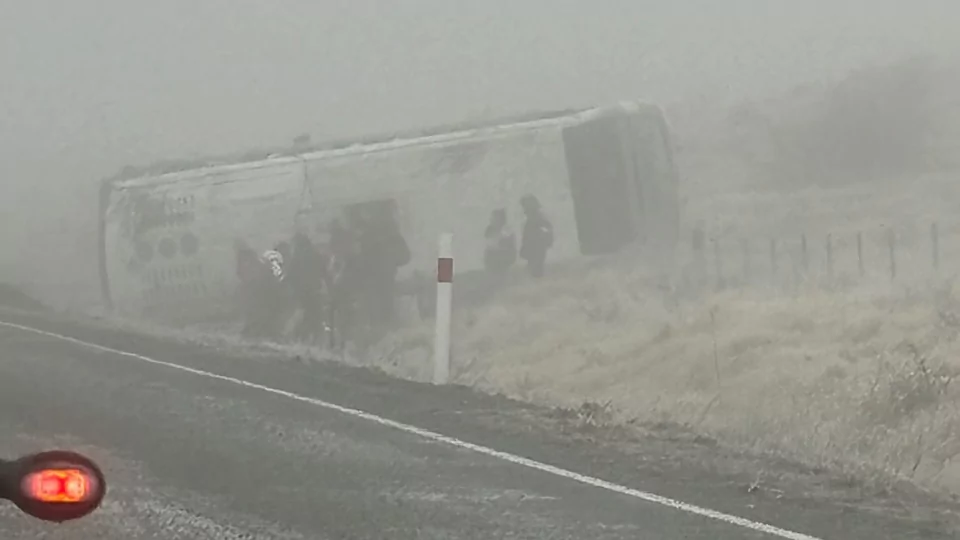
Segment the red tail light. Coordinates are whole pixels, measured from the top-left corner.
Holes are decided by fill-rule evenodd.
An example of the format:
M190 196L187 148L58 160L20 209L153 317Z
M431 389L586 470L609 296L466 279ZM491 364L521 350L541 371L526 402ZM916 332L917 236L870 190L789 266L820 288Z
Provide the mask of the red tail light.
M78 503L86 500L95 487L96 480L88 474L78 469L47 469L28 474L24 479L22 485L25 494L29 497L41 502L52 503Z
M62 522L77 519L87 515L99 507L106 493L106 483L102 471L92 460L78 453L66 451L47 451L24 456L17 460L3 463L0 472L0 495L14 503L20 510L31 516L45 521Z

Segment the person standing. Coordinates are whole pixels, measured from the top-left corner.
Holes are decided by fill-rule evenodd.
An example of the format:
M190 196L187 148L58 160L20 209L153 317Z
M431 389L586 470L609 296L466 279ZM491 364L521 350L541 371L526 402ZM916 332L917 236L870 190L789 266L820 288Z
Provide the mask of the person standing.
M523 230L519 256L527 262L527 268L531 276L538 279L544 275L546 256L554 241L553 226L543 213L539 200L534 195L528 194L521 198L520 203L526 218Z
M270 337L273 314L270 307L273 303L275 278L267 264L257 256L256 252L243 241L239 240L235 243L237 262L236 270L239 283L239 294L244 323L244 327L242 333L244 337L256 339Z
M292 310L294 303L294 295L285 266L291 257L291 245L285 241L280 241L275 247L264 252L261 257L263 263L270 271L273 278L267 288L271 291L265 300L264 309L271 314L269 318L270 328L270 336L278 339L282 337L292 316Z
M407 243L400 230L395 207L391 204L368 218L359 236L359 250L360 270L363 277L364 319L377 331L385 329L394 319L396 277L398 270L410 262L411 254Z
M293 237L291 257L286 269L287 278L295 295L294 299L302 313L302 317L295 332L297 339L304 342L317 339L321 334L324 326L323 291L326 280L327 265L323 255L307 234L299 230Z

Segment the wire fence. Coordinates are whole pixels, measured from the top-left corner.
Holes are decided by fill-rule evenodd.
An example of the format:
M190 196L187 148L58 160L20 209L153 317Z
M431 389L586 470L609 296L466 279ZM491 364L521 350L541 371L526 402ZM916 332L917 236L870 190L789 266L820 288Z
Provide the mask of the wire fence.
M790 236L737 235L727 232L712 235L702 227L693 231L687 247L684 279L687 285L706 286L720 290L744 286L761 285L789 287L811 282L824 287L844 287L866 282L887 282L904 284L927 283L932 279L948 277L960 271L960 242L945 244L940 222L930 222L922 232L918 227L900 230L885 226L867 230L828 232L820 234L802 233ZM951 234L948 240L960 240L960 235Z

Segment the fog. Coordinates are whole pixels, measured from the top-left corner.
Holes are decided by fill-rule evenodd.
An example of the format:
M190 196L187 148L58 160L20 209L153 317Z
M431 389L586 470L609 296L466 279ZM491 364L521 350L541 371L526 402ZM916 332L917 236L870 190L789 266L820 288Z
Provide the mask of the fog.
M841 80L854 69L929 54L960 66L960 3L946 0L472 0L0 0L0 286L12 282L52 303L85 309L98 305L96 184L122 167L288 144L301 133L322 140L523 112L645 99L664 105L680 140L710 131L710 144L689 145L679 154L685 243L691 223L703 220L713 236L712 263L693 261L701 288L650 283L632 264L562 275L459 320L455 357L474 359L458 369L459 382L559 407L603 402L642 421L694 424L712 437L811 464L890 471L960 495L958 390L939 385L960 376L960 293L930 278L931 270L955 274L960 265L960 162L932 159L924 137L939 134L938 150L955 157L960 130L936 132L932 122L960 111L960 76L925 103L929 85L922 62L877 71L817 95L782 117L777 109L792 104L793 93L763 101L798 86ZM425 380L433 328L422 320L407 341L426 345L410 354L391 341L389 372ZM703 113L753 101L738 112L743 121L707 122ZM898 410L899 392L918 394L919 412ZM742 269L743 295L715 285ZM932 283L943 285L936 302L911 296ZM942 245L930 264L930 230L942 231ZM809 255L821 277L800 276L800 251L805 272ZM937 360L943 372L909 365ZM722 381L737 390L718 401ZM923 352L905 356L903 343ZM778 189L759 190L757 178ZM918 435L931 448L916 450Z
M310 132L314 140L538 108L598 103L639 96L666 103L695 99L725 100L772 91L802 81L829 78L865 61L919 51L951 53L960 42L952 27L960 8L946 1L925 1L910 6L895 0L772 2L762 0L665 2L646 0L587 2L548 0L457 2L446 0L332 2L317 0L254 1L244 0L165 1L91 0L84 2L4 0L0 14L0 143L3 198L9 204L25 187L60 190L90 183L126 164L236 150L258 145L283 143L299 133Z

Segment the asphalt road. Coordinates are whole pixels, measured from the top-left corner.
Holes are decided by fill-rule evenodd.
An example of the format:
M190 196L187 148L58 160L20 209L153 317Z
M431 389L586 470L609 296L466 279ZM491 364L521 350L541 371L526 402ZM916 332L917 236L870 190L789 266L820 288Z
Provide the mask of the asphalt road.
M0 536L5 539L322 539L579 539L710 540L804 538L824 539L949 538L933 526L814 501L749 495L723 474L668 460L653 464L572 438L544 436L535 411L505 400L474 395L464 389L421 386L339 366L307 365L292 361L232 357L222 353L47 320L0 316L0 322L11 322L141 355L123 355L0 323L0 430L0 454L12 455L54 446L85 452L102 464L111 487L103 507L88 519L55 527L17 514L10 505L0 506ZM695 506L654 499L658 493ZM727 513L709 517L707 509Z

